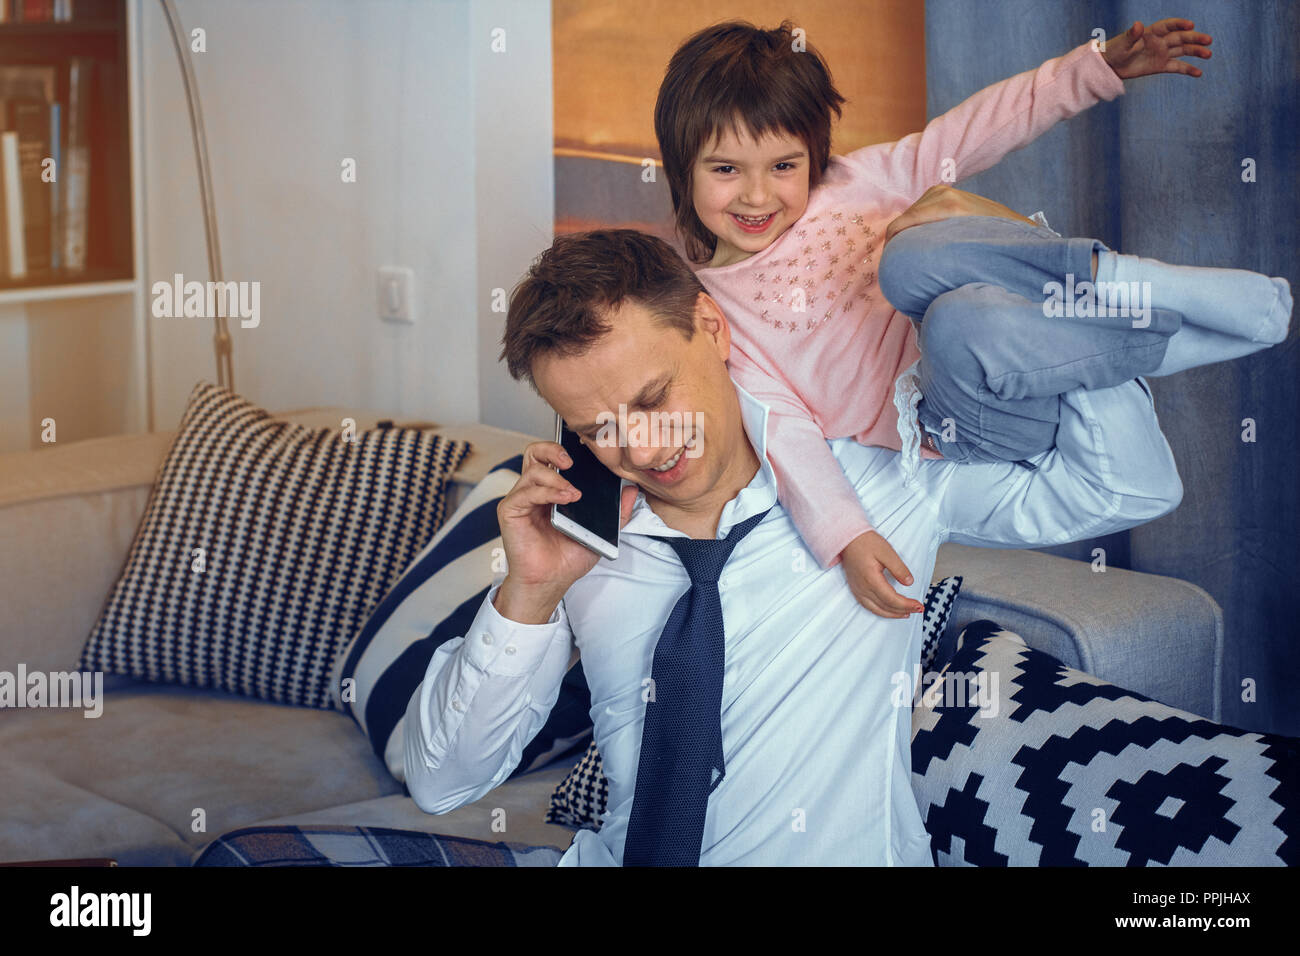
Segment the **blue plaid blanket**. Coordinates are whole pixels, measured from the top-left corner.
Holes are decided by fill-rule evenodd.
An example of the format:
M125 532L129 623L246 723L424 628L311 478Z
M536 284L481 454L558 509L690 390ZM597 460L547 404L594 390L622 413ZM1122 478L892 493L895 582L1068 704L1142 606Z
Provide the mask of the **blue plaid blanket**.
M220 836L197 854L192 866L473 866L554 867L564 852L558 847L487 841L391 828L333 825L243 827Z

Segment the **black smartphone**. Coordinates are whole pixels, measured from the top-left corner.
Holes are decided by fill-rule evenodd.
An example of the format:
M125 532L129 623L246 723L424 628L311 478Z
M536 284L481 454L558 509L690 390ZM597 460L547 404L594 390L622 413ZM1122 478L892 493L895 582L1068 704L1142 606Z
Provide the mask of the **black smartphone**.
M555 441L563 446L573 463L571 467L560 470L560 474L582 493L576 501L552 505L551 523L556 529L599 554L612 560L617 560L618 549L622 479L607 468L563 421L557 413Z

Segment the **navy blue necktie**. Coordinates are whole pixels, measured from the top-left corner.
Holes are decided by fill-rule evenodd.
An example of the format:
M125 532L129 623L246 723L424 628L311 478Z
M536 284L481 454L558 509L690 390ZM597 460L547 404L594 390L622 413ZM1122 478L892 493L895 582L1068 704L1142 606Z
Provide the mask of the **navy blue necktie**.
M725 654L724 625L718 587L719 576L736 545L766 516L767 510L733 526L725 539L661 538L674 548L692 582L672 610L657 642L652 665L652 700L647 702L635 792L622 861L627 866L698 866L708 797L725 775L720 715Z

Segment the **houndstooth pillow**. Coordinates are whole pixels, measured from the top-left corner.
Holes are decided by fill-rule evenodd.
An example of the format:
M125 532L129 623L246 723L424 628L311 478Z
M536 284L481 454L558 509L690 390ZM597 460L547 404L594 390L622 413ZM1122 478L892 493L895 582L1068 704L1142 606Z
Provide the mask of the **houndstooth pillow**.
M1224 726L1126 690L1069 667L988 620L969 624L941 680L913 711L912 783L937 863L948 865L1011 866L1294 865L1300 862L1300 739Z
M122 572L82 652L78 667L160 682L212 688L273 701L336 710L328 682L335 657L445 518L445 485L471 446L413 429L387 428L349 435L282 422L223 387L201 382L195 387L171 449L163 463Z
M599 830L608 800L608 784L599 752L593 739L582 758L570 771L552 794L545 819L547 823L566 825L584 829Z
M583 757L553 791L544 822L598 830L606 807L608 788L599 751L593 739ZM928 672L936 665L936 653L962 582L961 576L951 576L931 584L925 600L922 625L924 638L921 659L921 672Z

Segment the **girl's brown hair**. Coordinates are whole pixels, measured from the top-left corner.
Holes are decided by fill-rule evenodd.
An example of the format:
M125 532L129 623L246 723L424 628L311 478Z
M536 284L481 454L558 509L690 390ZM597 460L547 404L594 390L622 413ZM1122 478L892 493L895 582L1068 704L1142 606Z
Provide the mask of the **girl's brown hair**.
M838 118L845 101L833 85L829 69L814 48L795 37L793 24L787 20L776 28L764 31L745 21L729 21L706 28L689 37L671 57L655 106L655 129L674 208L675 226L693 263L708 261L716 247L716 238L699 220L692 201L693 165L701 150L726 128L739 136L738 122L756 139L775 132L801 138L809 152L809 189L815 187L824 175L830 156L831 112Z

